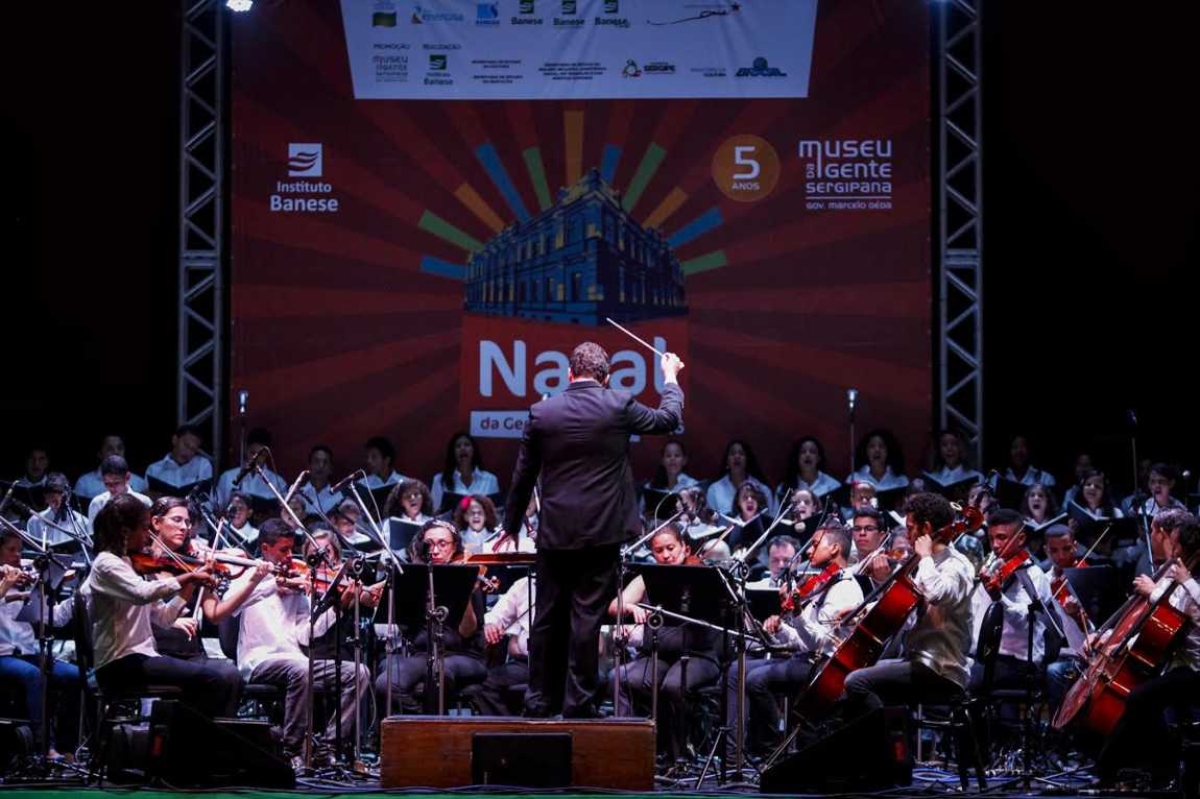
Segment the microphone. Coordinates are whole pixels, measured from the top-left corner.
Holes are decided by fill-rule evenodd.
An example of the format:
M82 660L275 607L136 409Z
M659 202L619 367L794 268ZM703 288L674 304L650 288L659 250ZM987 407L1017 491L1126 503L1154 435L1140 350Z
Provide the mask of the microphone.
M291 485L285 495L283 504L287 505L290 500L299 488L303 485L307 483L310 472L304 469Z
M849 409L849 413L852 417L855 413L859 392L856 388L849 388L847 391L847 396Z
M235 488L240 487L241 482L264 460L269 452L269 447L263 446L253 457L248 460L235 477L232 484Z
M365 470L359 469L345 477L340 481L330 487L330 492L335 494L339 492L348 485L355 481L366 477Z
M237 392L238 414L243 417L247 411L247 404L249 395L249 391L245 389L242 389Z
M1128 409L1126 412L1126 417L1128 422L1131 427L1136 428L1138 424L1136 413L1134 409Z

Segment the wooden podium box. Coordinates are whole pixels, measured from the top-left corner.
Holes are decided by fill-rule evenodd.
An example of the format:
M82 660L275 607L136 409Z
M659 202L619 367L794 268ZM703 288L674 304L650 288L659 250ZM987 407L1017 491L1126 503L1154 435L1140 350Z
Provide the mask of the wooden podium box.
M647 719L551 720L499 717L393 716L382 721L381 744L381 784L384 789L415 787L449 788L471 785L473 741L475 734L570 734L572 787L589 787L651 792L654 787L655 739L653 722Z

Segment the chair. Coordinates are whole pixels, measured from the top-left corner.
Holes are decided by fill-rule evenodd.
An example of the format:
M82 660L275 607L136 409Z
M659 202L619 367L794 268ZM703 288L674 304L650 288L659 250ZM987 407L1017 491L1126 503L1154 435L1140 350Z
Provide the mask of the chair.
M286 695L285 690L275 685L263 683L253 683L247 680L243 682L241 694L243 701L253 702L258 711L255 715L266 717L274 723L283 724L283 708ZM229 616L217 624L218 640L222 653L233 663L237 662L238 641L240 633L240 618L236 616Z
M945 706L949 710L945 718L930 718L925 715L930 705L917 704L910 706L914 724L914 733L918 744L916 760L920 763L920 730L950 731L955 747L954 759L957 765L961 790L965 793L969 787L969 771L974 768L980 791L987 791L987 784L985 770L976 722L980 714L979 701L963 692L949 701Z

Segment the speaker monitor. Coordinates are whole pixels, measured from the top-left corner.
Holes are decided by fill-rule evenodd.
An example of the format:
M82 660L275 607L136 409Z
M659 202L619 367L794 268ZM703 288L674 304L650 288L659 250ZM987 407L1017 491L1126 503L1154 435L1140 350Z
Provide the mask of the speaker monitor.
M764 793L786 793L870 791L910 785L912 777L912 764L907 737L908 713L907 708L881 708L870 712L776 763L762 774L759 790Z
M570 733L497 733L475 732L472 737L472 780L474 785L498 785L545 789L570 787L572 777L572 737Z
M283 758L280 747L267 722L232 719L211 720L184 703L173 700L160 700L154 703L150 720L150 742L146 776L176 787L207 787L238 786L294 789L295 776L289 763Z

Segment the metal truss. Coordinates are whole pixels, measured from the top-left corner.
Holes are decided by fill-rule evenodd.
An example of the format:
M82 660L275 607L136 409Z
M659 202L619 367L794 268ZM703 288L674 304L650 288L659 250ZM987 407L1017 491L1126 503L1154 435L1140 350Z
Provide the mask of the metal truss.
M962 430L978 466L983 460L983 341L982 250L983 246L982 163L982 0L945 0L934 5L937 65L939 204L938 235L940 271L939 290L939 373L938 424Z
M225 23L221 0L181 0L180 218L178 274L178 304L177 421L200 426L207 446L217 461L224 455L225 351L224 231L225 157L228 118L225 103L227 64Z

